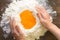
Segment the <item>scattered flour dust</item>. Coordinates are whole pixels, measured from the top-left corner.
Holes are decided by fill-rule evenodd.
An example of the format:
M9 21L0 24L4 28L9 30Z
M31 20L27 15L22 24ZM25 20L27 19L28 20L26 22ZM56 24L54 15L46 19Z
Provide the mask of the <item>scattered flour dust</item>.
M53 14L57 12L53 11L52 7L49 5L48 6L48 2L47 4L48 0L42 0L44 1L40 0L16 0L18 1L14 0L13 1L13 2L9 4L11 5L8 5L8 9L7 7L5 11L2 15L2 19L0 25L2 28L4 32L4 37L7 37L11 31L9 23L10 22L9 17L14 18L12 17L16 18L16 22L19 23L19 19L20 20L18 15L19 15L20 12L26 9L28 9L32 11L33 11L33 13L36 19L36 23L37 22L35 26L33 26L35 27L30 30L25 30L24 28L20 27L23 32L24 32L25 36L25 40L33 40L37 39L38 40L40 36L44 36L44 35L47 30L47 29L44 28L40 23L40 21L38 17L37 18L37 13L35 8L36 4L41 5L39 6L44 6L48 12L49 14ZM18 25L21 26L23 25Z

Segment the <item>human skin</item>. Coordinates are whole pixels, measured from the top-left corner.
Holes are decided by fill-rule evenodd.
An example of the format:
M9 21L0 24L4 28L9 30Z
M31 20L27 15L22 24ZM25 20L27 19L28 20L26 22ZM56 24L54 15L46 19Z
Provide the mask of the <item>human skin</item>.
M58 40L60 40L60 30L56 25L51 22L50 16L47 11L46 11L44 7L40 6L36 6L36 9L38 13L38 16L40 19L41 24L47 29L54 35L55 35ZM19 27L14 18L12 20L10 17L10 24L13 36L17 39L15 40L24 40L24 36L23 32L19 29Z
M16 22L14 18L12 20L10 17L10 24L11 30L13 37L15 37L16 40L24 40L24 34L23 33Z
M44 7L40 6L36 6L36 9L38 13L38 16L40 19L41 24L47 29L54 35L55 35L58 40L60 40L60 30L56 25L51 22L50 16L47 11L46 11Z

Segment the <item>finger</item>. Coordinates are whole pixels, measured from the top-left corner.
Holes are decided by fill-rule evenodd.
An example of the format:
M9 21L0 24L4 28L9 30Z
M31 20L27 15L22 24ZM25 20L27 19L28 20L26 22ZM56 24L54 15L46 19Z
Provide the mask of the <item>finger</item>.
M42 17L46 20L51 21L50 16L47 11L46 11L44 7L43 6L41 10L43 11L40 11L44 13L40 13Z
M13 26L13 18L12 20L10 16L10 26L12 30L14 29Z
M15 18L13 18L12 22L13 20L13 27L14 29L17 25Z
M44 7L40 6L37 6L38 11L37 9L38 12L39 10L43 18L48 19L46 18L50 18L50 16L47 11L46 11Z
M41 11L37 5L36 7L36 11L39 13L41 13Z
M42 15L41 10L37 7L36 9L38 13L38 16L40 19L45 17Z
M10 18L10 22L12 34L15 29L16 25L15 19L13 18L14 19Z
M36 8L37 11L42 17L43 18L46 16L44 15L42 9L41 11L42 8L38 6Z
M12 20L10 17L10 22L12 34L15 36L19 36L19 33L15 27L17 27L17 26L16 22L14 18Z
M12 26L12 20L10 16L10 26Z
M20 32L19 26L17 26L15 27L18 33Z
M18 35L20 34L16 31L18 30L14 30L12 34L16 37L20 36Z
M42 7L41 11L44 13L42 14L44 17L45 18L50 18L50 16L47 11L46 11L44 7Z
M44 20L40 13L38 13L38 18L39 16L41 22L42 21Z
M41 24L44 20L41 15L42 14L38 13L38 16L40 19Z
M15 30L14 35L15 37L19 37L20 35L20 38L23 38L24 36L23 32L20 30L18 25L16 26L14 32Z
M21 29L20 29L18 25L16 27L17 32L21 35L23 35L23 33Z
M45 19L44 18L44 17L41 13L40 9L38 8L37 7L38 15L39 19L40 17L40 21L43 25Z

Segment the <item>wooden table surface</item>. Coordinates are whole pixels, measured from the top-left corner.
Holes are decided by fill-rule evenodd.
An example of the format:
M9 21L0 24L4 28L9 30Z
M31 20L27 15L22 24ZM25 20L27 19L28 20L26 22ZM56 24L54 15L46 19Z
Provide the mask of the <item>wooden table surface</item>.
M50 5L54 8L53 9L57 11L57 15L54 19L53 23L59 27L60 27L60 0L49 0ZM5 10L5 9L7 6L11 1L12 0L0 0L0 17L1 15ZM55 36L51 33L49 31L47 32L46 33L43 37L40 37L42 38L38 40L57 40ZM0 29L0 40L13 40L13 37L11 35L11 33L7 39L6 39L2 36L3 34L3 32L1 28ZM1 16L0 19L1 21Z

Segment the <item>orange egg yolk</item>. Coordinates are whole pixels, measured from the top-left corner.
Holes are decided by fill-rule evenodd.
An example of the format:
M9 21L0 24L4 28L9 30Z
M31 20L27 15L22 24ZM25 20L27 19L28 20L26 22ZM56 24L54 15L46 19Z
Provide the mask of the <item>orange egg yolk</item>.
M19 16L20 16L21 20L21 22L24 28L26 29L30 29L36 24L36 20L31 11L29 10L23 10L25 11L21 12Z

